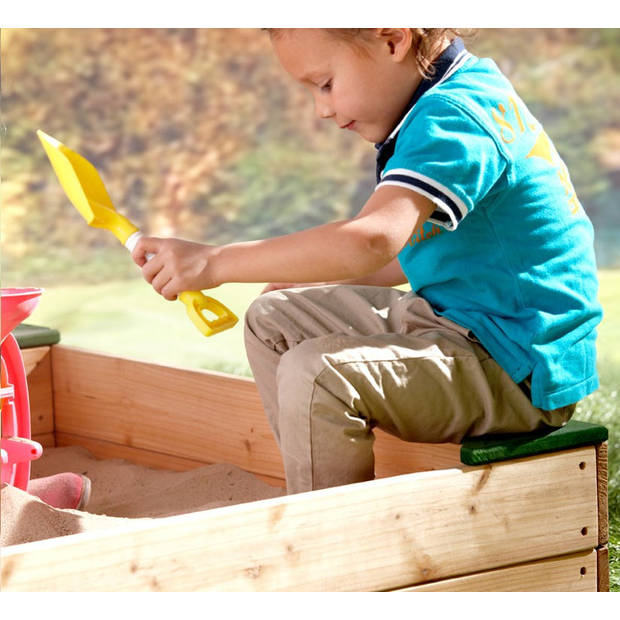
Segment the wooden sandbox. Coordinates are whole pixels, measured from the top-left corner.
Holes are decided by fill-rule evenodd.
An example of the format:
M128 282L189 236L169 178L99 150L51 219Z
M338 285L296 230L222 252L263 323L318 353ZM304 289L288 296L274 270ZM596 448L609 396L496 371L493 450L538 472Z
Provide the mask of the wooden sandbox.
M155 525L140 523L2 548L2 591L371 591L384 590L443 591L608 591L607 528L607 443L603 442L476 466L462 464L459 445L408 444L378 431L375 446L377 480L159 519ZM275 485L284 486L282 464L253 380L219 373L176 368L115 357L59 345L22 349L29 379L33 437L45 447L81 445L100 458L120 458L157 468L184 470L212 463L232 463Z

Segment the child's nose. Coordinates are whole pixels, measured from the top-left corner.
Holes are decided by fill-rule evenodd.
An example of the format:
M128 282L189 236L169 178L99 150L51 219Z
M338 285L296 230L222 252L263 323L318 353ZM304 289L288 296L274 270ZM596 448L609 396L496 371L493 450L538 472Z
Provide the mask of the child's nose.
M334 116L334 112L331 106L327 102L317 99L315 101L315 114L320 118L330 118Z

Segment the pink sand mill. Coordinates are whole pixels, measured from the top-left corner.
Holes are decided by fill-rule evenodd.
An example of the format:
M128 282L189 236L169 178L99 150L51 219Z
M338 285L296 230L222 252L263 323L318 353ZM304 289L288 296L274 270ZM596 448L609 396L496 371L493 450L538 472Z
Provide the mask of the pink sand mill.
M42 446L31 439L30 412L28 390L23 359L17 342L11 331L33 312L42 293L42 289L34 288L1 288L1 295L1 458L2 462L1 482L10 484L23 490L27 490L30 474L30 463L42 455Z

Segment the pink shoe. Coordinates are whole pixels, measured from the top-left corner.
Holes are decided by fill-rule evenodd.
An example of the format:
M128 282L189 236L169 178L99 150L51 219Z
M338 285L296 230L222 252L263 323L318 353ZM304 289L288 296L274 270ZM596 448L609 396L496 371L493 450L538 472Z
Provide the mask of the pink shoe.
M27 491L53 507L57 508L83 510L86 506L90 498L91 488L91 483L90 479L83 475L69 472L56 474L51 476L30 480Z

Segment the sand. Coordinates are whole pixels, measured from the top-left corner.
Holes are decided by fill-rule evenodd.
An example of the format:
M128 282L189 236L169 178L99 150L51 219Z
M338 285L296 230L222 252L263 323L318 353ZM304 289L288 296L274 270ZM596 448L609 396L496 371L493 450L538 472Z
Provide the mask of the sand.
M5 484L1 491L1 509L0 546L6 546L116 526L124 520L146 520L280 496L285 494L284 489L269 485L250 473L230 464L209 465L185 472L164 471L136 465L120 459L96 459L86 448L76 447L45 448L41 458L32 464L32 479L67 471L86 474L92 481L92 492L90 501L85 511L56 509L23 491Z

